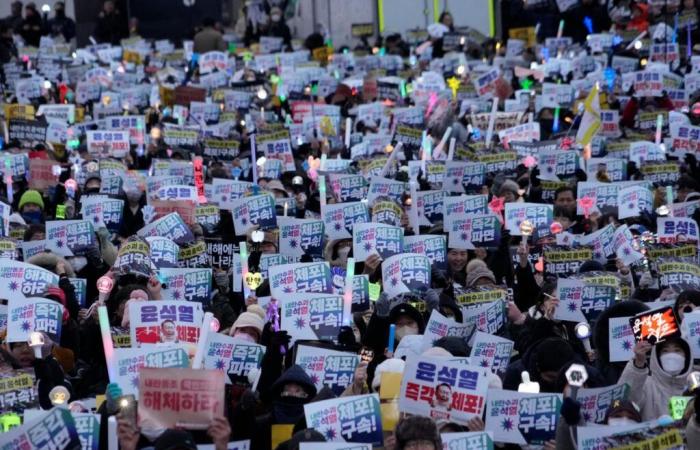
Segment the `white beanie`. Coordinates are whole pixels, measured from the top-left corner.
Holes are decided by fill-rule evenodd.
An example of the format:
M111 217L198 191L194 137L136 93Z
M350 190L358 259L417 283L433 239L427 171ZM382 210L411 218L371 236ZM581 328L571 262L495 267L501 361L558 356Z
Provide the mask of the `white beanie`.
M381 363L376 367L374 377L372 383L372 387L374 391L378 391L380 385L381 377L381 373L388 372L398 373L402 373L405 367L405 362L401 359L395 358L391 358L386 360Z
M441 347L431 347L427 349L422 353L422 356L437 357L451 357L453 356L450 352L445 349Z
M246 311L240 314L234 323L231 329L232 334L237 328L248 327L255 328L261 334L262 334L264 323L263 319L258 315L254 313Z

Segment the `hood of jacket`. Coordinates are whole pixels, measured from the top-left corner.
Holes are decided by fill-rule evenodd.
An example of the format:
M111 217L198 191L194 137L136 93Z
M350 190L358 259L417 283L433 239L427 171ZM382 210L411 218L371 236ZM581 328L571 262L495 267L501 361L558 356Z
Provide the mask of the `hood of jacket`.
M303 387L308 394L308 399L309 401L316 396L317 390L311 379L301 366L295 364L285 371L274 383L271 388L272 399L279 399L282 391L285 384L290 383L295 383Z
M663 391L676 392L670 395L677 395L684 390L687 383L687 376L693 369L693 363L689 344L683 339L678 338L673 341L682 346L685 356L685 365L683 370L677 375L672 375L665 371L661 366L658 351L659 345L654 345L652 349L649 363L651 371L651 378L661 387Z

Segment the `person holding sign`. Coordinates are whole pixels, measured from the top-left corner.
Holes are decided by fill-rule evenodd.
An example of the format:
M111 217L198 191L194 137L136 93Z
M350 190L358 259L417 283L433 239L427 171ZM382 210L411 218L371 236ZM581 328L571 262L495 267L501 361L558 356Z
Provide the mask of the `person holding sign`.
M665 340L655 345L644 340L638 341L634 348L634 358L627 363L618 383L627 383L630 387L630 399L639 405L643 420L653 420L667 413L669 399L673 396L682 395L686 385L686 379L692 368L692 359L688 343L683 339L679 337Z

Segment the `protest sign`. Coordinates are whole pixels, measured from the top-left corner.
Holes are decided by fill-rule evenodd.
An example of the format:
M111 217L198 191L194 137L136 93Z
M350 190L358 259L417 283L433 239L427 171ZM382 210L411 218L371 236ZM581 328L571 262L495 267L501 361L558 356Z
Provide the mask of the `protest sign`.
M318 293L328 293L332 291L331 282L330 269L327 262L321 262L317 263L307 263L283 264L269 267L268 271L270 290L272 297L278 300L282 300L287 298L288 294L309 292Z
M22 300L29 297L42 296L50 285L58 285L59 281L59 276L52 272L31 264L4 259L0 259L0 280L2 280L2 288L3 296L10 300Z
M401 254L392 256L382 262L382 273L383 289L390 298L403 293L413 292L415 293L422 292L428 289L430 285L431 276L430 261L428 257L424 255L411 253L403 253Z
M279 244L280 252L292 256L301 256L305 254L310 256L321 257L324 249L324 226L323 221L312 219L298 219L283 217L278 217L277 221L279 226Z
M325 231L329 239L351 239L353 227L357 223L364 223L369 222L369 211L366 203L362 202L354 202L350 203L328 204L321 213L325 227Z
M549 225L553 219L553 206L549 205L534 203L509 203L505 203L505 228L514 236L521 236L520 224L525 220L529 221L535 229L541 225Z
M443 230L452 230L455 221L470 215L479 214L488 214L488 207L487 209L488 197L485 195L471 195L469 196L464 195L456 197L445 197L443 200Z
M477 450L494 450L493 432L489 431L480 431L476 432L459 432L441 433L441 438L443 445L442 450L458 450L462 449Z
M630 322L631 317L610 317L608 326L609 332L609 360L612 362L630 361L634 355L633 349L635 344L635 338Z
M251 227L256 226L263 230L277 227L276 214L274 198L268 194L264 194L247 197L243 197L233 201L231 212L233 217L234 227L237 235L244 235L249 231Z
M84 220L65 220L61 221L46 221L46 249L62 256L70 256L83 255L90 248L96 246L94 229L91 222Z
M197 302L205 305L209 304L211 292L212 269L190 268L162 268L158 270L159 280L166 286L162 292L163 298L178 300L185 300L191 302Z
M130 334L132 345L137 346L144 344L169 343L197 343L199 336L201 323L203 319L202 307L200 303L179 301L156 300L145 302L129 302Z
M599 388L591 388L593 389L583 388L576 391L576 400L581 404L581 416L586 424L590 424L595 423L600 424L605 422L607 413L610 408L615 402L624 401L628 399L630 392L630 387L626 384L617 385Z
M37 407L39 402L37 388L35 385L35 377L32 375L13 370L4 370L0 379L0 414L8 411L24 409L29 409Z
M383 260L402 251L403 243L403 229L399 227L369 222L355 225L353 229L353 255L356 261L363 262L372 254L379 255Z
M325 294L303 294L288 293L276 298L280 301L281 313L280 326L289 333L293 341L303 339L336 341L340 328L349 319L346 315L343 297L339 295Z
M354 375L354 371L360 360L360 356L354 353L333 350L305 345L298 345L295 354L294 363L303 368L318 390L325 386L331 389L335 395L340 396L343 392L353 381Z
M164 268L174 268L178 266L179 252L179 246L173 241L167 238L155 236L150 236L145 238L149 245L149 256L150 260L155 267L159 269Z
M636 342L644 340L652 344L658 344L681 333L672 307L663 307L658 309L640 313L630 318L629 322L633 332Z
M113 232L117 232L121 224L124 205L124 201L120 199L105 199L94 196L89 196L81 200L82 213L83 219L92 222L94 228L99 228L104 227Z
M333 442L338 441L366 443L379 447L383 442L381 418L379 398L377 394L362 395L339 398L309 403L303 406L308 427L316 429L329 441Z
M139 376L139 372L142 367L161 368L179 367L182 368L189 367L190 363L187 352L184 348L179 346L168 348L158 348L151 346L140 348L116 348L114 352L114 359L116 367L116 373L117 379L112 382L118 383L124 395L134 394L138 399Z
M617 293L616 288L611 286L595 285L572 279L560 279L557 284L557 297L561 301L554 314L554 319L561 320L578 322L587 321L593 322L599 313L604 310L614 302Z
M447 243L444 235L419 235L415 236L405 236L403 248L406 253L412 253L425 254L430 260L433 267L444 269L447 264L446 256L447 252Z
M42 417L24 424L2 435L0 442L0 450L15 450L19 449L36 450L52 449L61 450L82 450L76 427L76 423L71 412L66 408L53 407L50 412Z
M178 263L181 268L200 268L209 266L209 261L207 251L207 244L203 240L199 240L192 244L181 248L178 257L179 258Z
M178 213L173 212L145 226L136 233L142 237L151 237L151 236L168 238L179 244L189 243L194 241L194 237L190 229L184 222Z
M659 276L659 286L663 288L672 288L677 291L692 289L700 289L700 265L680 260L664 260L656 263Z
M222 416L224 411L224 374L216 370L209 370L182 368L152 368L142 367L139 373L139 386L140 400L138 404L138 415L139 425L163 428L181 427L186 428L205 429L209 427L215 417Z
M491 214L473 214L465 218L456 220L452 222L452 227L444 230L449 233L449 247L459 249L473 249L477 247L497 247L500 241L501 231L501 224L498 216Z
M150 277L151 273L150 247L146 241L137 237L132 237L120 247L117 255L117 259L114 264L114 268L117 273L124 274L129 274L139 275L145 277Z
M473 306L462 306L462 313L465 319L464 320L467 325L474 327L479 331L490 334L497 333L506 323L506 302L503 300L497 300L487 303L477 304Z
M509 363L514 346L514 342L511 340L477 331L473 339L471 347L470 360L475 365L488 368L493 372L501 376L504 374Z
M653 425L648 422L610 425L589 425L581 427L577 427L577 448L581 450L597 450L610 448L610 446L608 438L616 434L621 434L628 433L632 431L644 429Z
M266 350L264 346L233 337L230 337L220 333L208 333L204 356L204 362L203 367L206 369L213 369L222 371L232 377L242 378L246 381L251 370L260 369L261 363Z
M64 307L59 303L53 300L37 297L32 297L25 299L10 299L8 303L7 336L7 342L27 342L32 332L38 331L46 333L54 342L60 342L61 331L62 329Z
M667 244L673 244L677 242L698 242L700 238L697 223L693 219L682 217L657 217L657 242Z
M488 372L482 368L468 365L458 359L434 358L422 356L408 357L403 374L399 404L400 412L415 414L430 417L436 420L446 420L452 422L465 424L469 419L475 416L480 417L483 413L485 406L486 393L488 386Z
M579 248L568 248L560 246L550 246L544 247L544 253L545 273L556 275L569 275L577 273L582 262L593 258L593 249L581 247Z
M494 442L511 443L521 445L542 445L549 440L554 439L562 401L562 394L541 394L525 393L493 389L489 389L486 413L486 429L494 431Z

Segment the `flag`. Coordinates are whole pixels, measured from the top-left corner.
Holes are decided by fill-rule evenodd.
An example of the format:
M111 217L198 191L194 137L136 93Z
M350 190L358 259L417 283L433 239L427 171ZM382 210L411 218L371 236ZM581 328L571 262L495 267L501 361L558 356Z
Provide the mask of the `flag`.
M601 125L601 111L599 99L599 93L597 83L591 90L584 103L584 113L580 123L576 137L576 141L584 146L589 145L593 137L598 131Z

